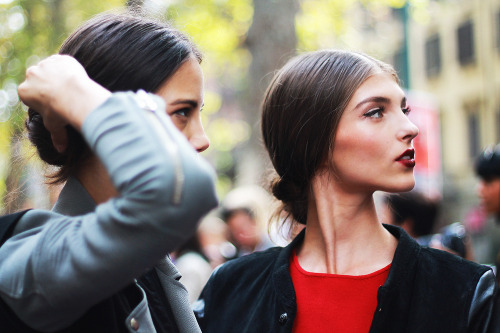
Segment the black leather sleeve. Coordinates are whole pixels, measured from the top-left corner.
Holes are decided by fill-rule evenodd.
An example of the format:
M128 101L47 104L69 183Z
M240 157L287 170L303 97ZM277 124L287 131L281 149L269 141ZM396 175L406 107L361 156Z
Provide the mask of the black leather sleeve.
M492 314L487 332L490 333L499 333L500 331L500 294L498 291L494 297Z
M500 332L499 320L500 312L499 302L498 287L495 276L492 270L489 270L482 275L477 284L470 307L468 321L468 332L481 333L485 333Z

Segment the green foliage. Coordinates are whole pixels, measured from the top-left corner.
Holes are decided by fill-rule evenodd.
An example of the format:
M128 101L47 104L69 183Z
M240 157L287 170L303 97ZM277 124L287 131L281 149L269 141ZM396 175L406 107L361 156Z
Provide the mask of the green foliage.
M210 1L187 0L183 1L175 1L166 10L167 17L176 27L190 35L194 41L205 55L205 63L204 70L207 76L221 78L223 83L228 81L233 84L235 75L245 75L249 59L246 50L243 46L244 39L252 20L253 10L251 0L216 0ZM226 77L231 74L231 78Z
M213 161L218 173L217 191L221 197L232 187L232 180L230 175L233 171L235 162L231 153L234 148L249 139L251 130L242 113L235 102L247 88L247 73L251 58L245 46L246 34L252 21L253 9L252 0L215 0L211 1L191 0L171 1L171 5L165 8L167 17L175 27L191 36L204 55L202 66L206 79L205 103L202 114L204 126L211 143L210 149L206 154L209 159Z
M23 80L26 68L51 54L56 53L61 43L76 26L89 17L103 11L122 6L124 1L112 0L105 1L89 0L0 0L0 199L4 196L6 189L5 180L11 158L11 145L12 135L17 135L23 129L23 122L26 114L18 99L17 86ZM22 152L24 156L29 152Z
M360 48L356 43L359 35L366 34L367 30L374 30L376 25L384 24L389 18L392 9L400 9L407 5L413 19L417 21L426 20L429 0L346 0L342 1L332 0L301 0L301 12L297 15L296 24L299 50L307 51L322 48L332 48L337 47ZM366 52L374 51L365 49Z
M238 101L248 89L248 69L251 62L251 57L246 47L246 35L252 22L254 12L252 0L176 0L162 1L144 1L146 11L167 17L176 27L190 35L204 54L203 67L206 79L205 104L202 119L211 140L211 147L208 153L220 173L219 190L229 189L235 161L232 151L251 137L252 127L245 122L245 116L238 106ZM127 0L0 0L0 198L5 192L5 177L10 154L11 134L20 132L25 114L17 98L17 84L23 80L26 67L57 51L61 43L74 28L93 15L108 10L124 6ZM353 8L361 6L370 14L373 21L380 20L380 13L388 12L388 8L402 8L407 0L301 0L301 11L295 19L299 50L312 50L325 47L337 47L352 37L349 31L352 27L351 16ZM408 0L413 18L425 19L425 11L429 0Z

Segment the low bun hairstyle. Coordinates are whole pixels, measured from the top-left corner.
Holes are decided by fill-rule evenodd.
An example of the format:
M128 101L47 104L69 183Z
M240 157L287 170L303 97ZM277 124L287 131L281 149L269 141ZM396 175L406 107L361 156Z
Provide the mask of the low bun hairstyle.
M369 76L382 71L389 73L398 81L396 73L392 67L362 53L336 50L323 50L300 55L292 59L276 74L266 92L262 106L262 131L264 143L277 174L271 185L272 194L284 204L277 213L278 217L283 211L296 222L306 225L311 181L321 165L331 155L338 125L345 108L356 90Z
M150 92L155 92L191 56L201 62L202 58L201 54L187 36L163 22L157 21L128 13L107 13L98 15L86 22L68 37L61 47L59 53L71 55L82 64L90 78L112 92L123 91L136 91L140 89ZM52 144L50 133L45 129L41 116L34 110L30 109L25 123L29 139L36 148L41 159L48 164L59 167L55 174L49 176L52 183L64 182L70 176L75 174L84 161L91 153L81 134L68 125L68 145L65 153L59 153Z

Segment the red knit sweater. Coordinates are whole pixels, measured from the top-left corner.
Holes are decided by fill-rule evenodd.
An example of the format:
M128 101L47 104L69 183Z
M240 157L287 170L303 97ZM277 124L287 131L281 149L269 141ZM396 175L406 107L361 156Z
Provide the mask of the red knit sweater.
M308 272L301 268L295 253L291 257L290 271L297 299L297 315L294 322L293 333L331 332L348 333L346 332L359 333L368 332L377 306L377 292L379 287L384 284L389 272L390 265L368 275L355 276Z

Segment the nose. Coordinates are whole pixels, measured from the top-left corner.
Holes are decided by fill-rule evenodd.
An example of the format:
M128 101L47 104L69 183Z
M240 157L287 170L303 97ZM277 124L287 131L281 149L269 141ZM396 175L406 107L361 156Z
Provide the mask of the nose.
M402 117L402 121L401 128L399 134L400 139L404 141L408 141L410 142L418 135L419 131L418 127L405 115L401 113Z
M210 143L209 139L205 132L200 118L197 118L192 121L189 127L189 133L185 133L189 142L194 149L199 153L205 151L209 147Z

